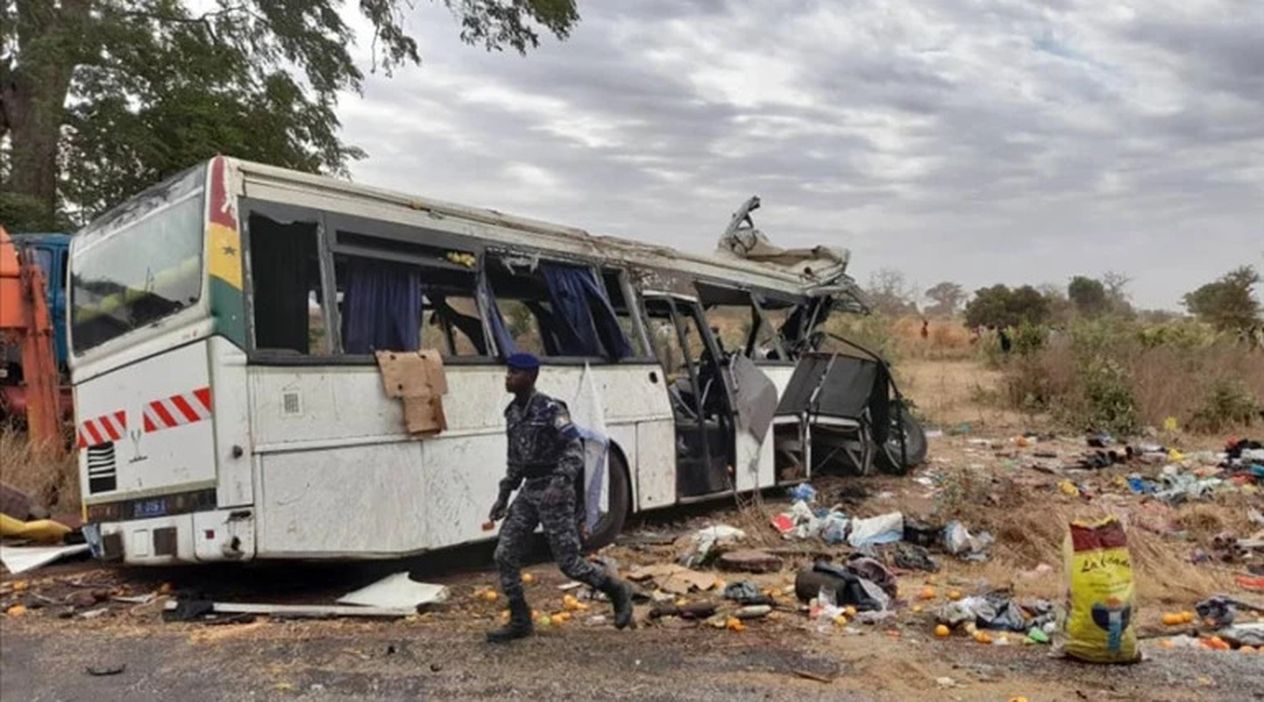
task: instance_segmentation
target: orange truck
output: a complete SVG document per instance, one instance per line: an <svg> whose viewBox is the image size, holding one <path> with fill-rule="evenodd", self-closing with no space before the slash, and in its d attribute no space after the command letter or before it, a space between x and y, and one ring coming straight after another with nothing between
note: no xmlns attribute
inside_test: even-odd
<svg viewBox="0 0 1264 702"><path fill-rule="evenodd" d="M60 424L59 378L54 351L54 330L47 303L45 275L37 262L21 255L7 231L0 225L0 344L17 346L20 350L23 383L22 387L28 435L33 445L42 451L57 452L64 450Z"/></svg>

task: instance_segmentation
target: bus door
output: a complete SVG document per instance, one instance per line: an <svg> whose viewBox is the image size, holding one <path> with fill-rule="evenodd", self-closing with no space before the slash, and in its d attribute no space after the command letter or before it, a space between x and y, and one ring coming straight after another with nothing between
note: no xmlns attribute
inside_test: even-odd
<svg viewBox="0 0 1264 702"><path fill-rule="evenodd" d="M677 463L677 496L682 500L728 492L734 489L732 473L735 451L733 401L722 364L723 360L698 302L688 297L668 295L646 295L645 300L646 313L651 325L655 352L666 374L665 380L674 413Z"/></svg>

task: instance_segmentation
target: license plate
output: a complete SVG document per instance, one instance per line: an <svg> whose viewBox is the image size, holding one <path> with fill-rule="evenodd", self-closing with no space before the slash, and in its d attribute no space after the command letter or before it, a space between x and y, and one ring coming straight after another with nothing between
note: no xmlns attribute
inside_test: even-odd
<svg viewBox="0 0 1264 702"><path fill-rule="evenodd" d="M134 518L141 518L161 516L166 513L166 503L164 499L160 498L144 500L134 502Z"/></svg>

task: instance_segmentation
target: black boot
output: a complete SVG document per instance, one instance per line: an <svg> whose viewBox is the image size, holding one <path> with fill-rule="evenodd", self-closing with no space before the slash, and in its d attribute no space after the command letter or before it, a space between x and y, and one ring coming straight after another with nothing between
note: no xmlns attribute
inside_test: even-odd
<svg viewBox="0 0 1264 702"><path fill-rule="evenodd" d="M524 598L509 600L510 619L506 625L488 632L486 637L489 642L502 643L530 636L533 632L533 627L530 608Z"/></svg>
<svg viewBox="0 0 1264 702"><path fill-rule="evenodd" d="M614 623L617 629L624 629L632 623L633 610L632 605L632 588L627 582L610 576L606 583L601 589L608 597L614 607Z"/></svg>

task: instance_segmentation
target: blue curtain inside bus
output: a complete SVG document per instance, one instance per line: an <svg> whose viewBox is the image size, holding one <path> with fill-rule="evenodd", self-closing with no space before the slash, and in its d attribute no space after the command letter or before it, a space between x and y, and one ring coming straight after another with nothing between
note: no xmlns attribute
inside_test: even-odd
<svg viewBox="0 0 1264 702"><path fill-rule="evenodd" d="M540 270L547 284L553 309L565 323L558 326L562 332L559 342L561 355L578 356L606 356L613 359L620 359L631 355L631 346L619 325L616 314L604 288L590 269L542 261Z"/></svg>
<svg viewBox="0 0 1264 702"><path fill-rule="evenodd" d="M346 266L344 298L342 306L342 334L345 353L366 354L378 350L413 351L420 348L420 331L423 291L420 269L414 267L369 259L349 259Z"/></svg>
<svg viewBox="0 0 1264 702"><path fill-rule="evenodd" d="M477 294L480 308L486 313L488 323L500 357L505 358L517 352L517 348L513 338L502 316L486 276L482 275L479 279Z"/></svg>

